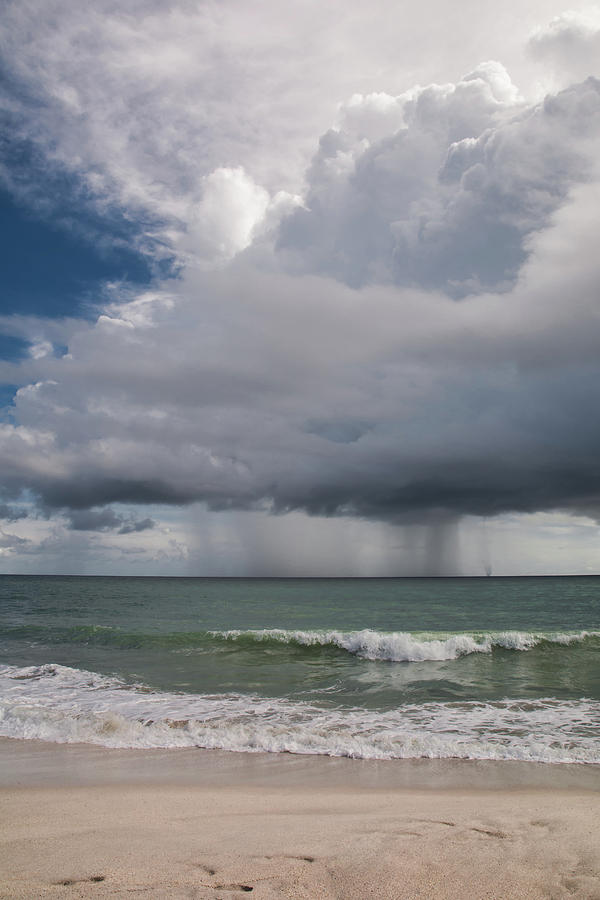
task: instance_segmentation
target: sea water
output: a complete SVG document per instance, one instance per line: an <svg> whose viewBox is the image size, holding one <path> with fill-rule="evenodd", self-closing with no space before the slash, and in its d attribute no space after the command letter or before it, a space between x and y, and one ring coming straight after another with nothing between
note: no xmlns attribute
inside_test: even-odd
<svg viewBox="0 0 600 900"><path fill-rule="evenodd" d="M61 742L86 742L111 747L193 747L319 754L367 758L450 757L600 764L600 577L359 579L265 579L0 576L0 736Z"/></svg>

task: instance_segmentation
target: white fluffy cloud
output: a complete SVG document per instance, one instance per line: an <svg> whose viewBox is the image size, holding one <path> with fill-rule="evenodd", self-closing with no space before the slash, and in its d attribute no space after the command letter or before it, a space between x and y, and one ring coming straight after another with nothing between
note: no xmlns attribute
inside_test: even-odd
<svg viewBox="0 0 600 900"><path fill-rule="evenodd" d="M202 198L189 223L186 244L190 247L191 253L212 259L228 260L251 243L253 229L263 218L269 203L268 193L251 180L241 168L235 169L220 168L205 177Z"/></svg>
<svg viewBox="0 0 600 900"><path fill-rule="evenodd" d="M593 178L600 132L600 81L590 79L532 106L525 106L502 65L486 62L456 84L428 86L397 97L355 97L341 110L340 127L325 134L311 168L304 208L295 210L283 225L278 245L286 264L295 271L322 271L357 287L375 281L442 289L457 297L487 289L505 290L514 282L525 257L524 237L544 226L550 214L564 201L571 186Z"/></svg>
<svg viewBox="0 0 600 900"><path fill-rule="evenodd" d="M567 11L555 17L546 25L536 28L530 39L529 48L532 56L550 68L556 82L563 85L569 81L580 80L598 71L598 61L600 57L600 9L596 7L589 7L580 11Z"/></svg>
<svg viewBox="0 0 600 900"><path fill-rule="evenodd" d="M133 0L124 6L112 0L77 6L68 0L11 0L4 4L0 33L5 78L0 103L10 153L0 160L0 178L10 189L49 212L64 202L67 191L75 205L89 205L99 216L118 218L123 228L134 227L136 244L154 255L182 252L187 260L192 249L184 237L192 224L201 238L210 228L213 189L227 171L244 170L245 189L256 184L244 215L257 207L257 191L298 193L317 136L329 126L340 101L358 92L373 97L414 84L453 79L482 58L500 58L525 75L522 36L550 16L562 12L561 0L532 0L524 10L521 3L504 4L501 24L496 0L469 0L457 10L436 0L394 7L388 0L374 0L368 6L347 0L240 3L235 0L201 4L180 0L165 3ZM221 247L240 246L235 202L230 213L231 234L227 231L224 212L219 218L218 259ZM200 253L208 251L206 242L200 241ZM494 89L501 92L501 75ZM26 169L17 161L27 159Z"/></svg>

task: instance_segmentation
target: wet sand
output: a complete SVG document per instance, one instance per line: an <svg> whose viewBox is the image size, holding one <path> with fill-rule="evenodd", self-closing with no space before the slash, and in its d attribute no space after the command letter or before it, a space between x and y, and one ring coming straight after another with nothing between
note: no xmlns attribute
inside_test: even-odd
<svg viewBox="0 0 600 900"><path fill-rule="evenodd" d="M72 897L231 898L337 898L341 900L424 898L519 900L523 898L600 898L600 769L596 767L436 760L382 762L271 754L238 754L215 751L120 751L82 745L59 745L0 739L0 898Z"/></svg>

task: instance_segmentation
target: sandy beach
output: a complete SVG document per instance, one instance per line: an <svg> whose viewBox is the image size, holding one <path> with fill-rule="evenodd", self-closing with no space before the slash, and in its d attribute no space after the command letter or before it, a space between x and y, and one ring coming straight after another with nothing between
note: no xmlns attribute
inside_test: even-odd
<svg viewBox="0 0 600 900"><path fill-rule="evenodd" d="M428 760L379 762L269 754L239 754L214 751L117 751L81 745L58 745L0 740L1 830L0 896L4 898L79 897L233 898L249 895L258 898L395 898L445 898L455 900L494 898L600 898L600 774L595 767Z"/></svg>

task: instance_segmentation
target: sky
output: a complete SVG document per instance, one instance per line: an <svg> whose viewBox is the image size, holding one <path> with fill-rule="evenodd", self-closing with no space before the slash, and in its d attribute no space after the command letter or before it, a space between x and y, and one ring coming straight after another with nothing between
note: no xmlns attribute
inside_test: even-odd
<svg viewBox="0 0 600 900"><path fill-rule="evenodd" d="M597 250L600 197L600 6L553 2L446 2L221 0L217 2L6 0L0 27L0 280L0 573L175 575L439 575L600 573L600 255Z"/></svg>

